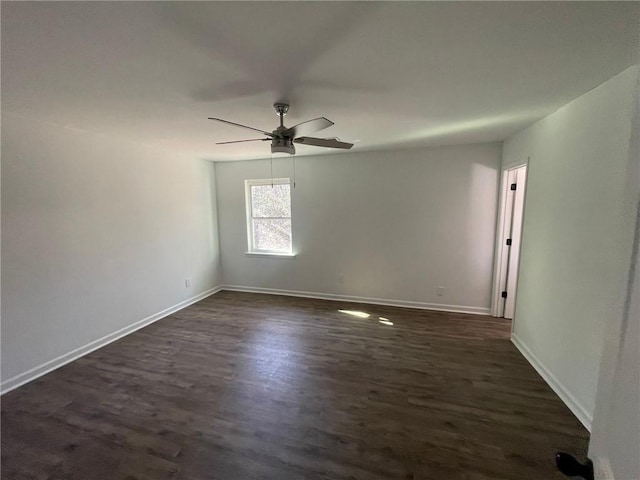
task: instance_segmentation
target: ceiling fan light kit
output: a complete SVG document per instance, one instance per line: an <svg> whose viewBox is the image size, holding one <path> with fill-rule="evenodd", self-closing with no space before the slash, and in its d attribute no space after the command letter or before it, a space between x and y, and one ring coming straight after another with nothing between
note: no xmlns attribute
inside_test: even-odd
<svg viewBox="0 0 640 480"><path fill-rule="evenodd" d="M221 144L240 143L254 141L264 141L271 140L271 153L283 153L292 155L295 154L295 143L329 148L346 149L353 147L353 143L343 142L335 138L317 138L305 136L309 133L315 132L332 126L334 123L324 117L321 117L304 122L289 128L285 127L283 122L284 116L289 111L289 105L284 103L275 103L273 106L280 119L280 125L273 132L269 132L240 124L217 118L209 117L209 119L254 131L258 131L268 138L242 140L219 142L216 144Z"/></svg>
<svg viewBox="0 0 640 480"><path fill-rule="evenodd" d="M272 139L271 148L271 153L286 153L291 155L295 154L295 146L291 138L276 138L278 137Z"/></svg>

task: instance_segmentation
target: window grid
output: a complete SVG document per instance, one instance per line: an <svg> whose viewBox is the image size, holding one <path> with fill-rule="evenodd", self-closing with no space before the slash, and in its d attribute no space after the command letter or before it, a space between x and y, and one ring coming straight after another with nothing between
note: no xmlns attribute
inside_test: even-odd
<svg viewBox="0 0 640 480"><path fill-rule="evenodd" d="M248 248L250 253L292 254L290 179L286 178L277 179L253 180L245 180L245 187L247 218ZM286 184L287 188L274 191L259 187L275 188Z"/></svg>

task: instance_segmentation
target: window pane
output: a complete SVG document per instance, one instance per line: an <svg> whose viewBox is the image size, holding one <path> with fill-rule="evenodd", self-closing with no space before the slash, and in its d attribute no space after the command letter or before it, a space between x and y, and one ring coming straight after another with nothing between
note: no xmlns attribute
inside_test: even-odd
<svg viewBox="0 0 640 480"><path fill-rule="evenodd" d="M253 222L255 249L261 250L291 251L291 219L254 219Z"/></svg>
<svg viewBox="0 0 640 480"><path fill-rule="evenodd" d="M269 185L263 185L251 186L252 213L254 218L269 217L291 217L290 198L290 184L274 184L273 186Z"/></svg>

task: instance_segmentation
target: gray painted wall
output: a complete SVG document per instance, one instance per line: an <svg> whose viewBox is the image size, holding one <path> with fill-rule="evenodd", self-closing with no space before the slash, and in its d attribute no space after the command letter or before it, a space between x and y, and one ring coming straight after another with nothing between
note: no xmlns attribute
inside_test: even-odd
<svg viewBox="0 0 640 480"><path fill-rule="evenodd" d="M247 247L245 212L244 180L271 177L270 160L216 163L216 173L222 261L225 285L266 288L363 297L471 309L487 312L490 304L498 178L501 144L479 144L475 145L383 152L348 153L334 156L301 157L296 160L296 188L292 190L293 243L296 259L250 257L245 254ZM290 177L292 173L292 158L274 158L274 177ZM444 296L436 296L436 286L445 286Z"/></svg>
<svg viewBox="0 0 640 480"><path fill-rule="evenodd" d="M629 192L627 179L633 98L636 70L632 68L618 75L506 141L503 150L503 165L510 165L530 157L526 196L514 332L515 339L529 352L530 358L542 369L581 420L589 427L594 412L599 365L607 322L621 318L635 225L636 201Z"/></svg>
<svg viewBox="0 0 640 480"><path fill-rule="evenodd" d="M600 367L592 432L588 455L593 459L598 474L597 480L614 478L619 480L640 478L640 264L639 260L640 236L640 75L636 76L635 111L631 132L629 162L626 170L627 184L626 191L631 199L635 198L637 210L635 226L635 239L625 296L625 302L622 316L612 318L607 325Z"/></svg>
<svg viewBox="0 0 640 480"><path fill-rule="evenodd" d="M48 124L2 112L2 385L21 374L205 291L220 283L220 273L213 165L209 162L59 125ZM184 287L186 277L191 278L191 288Z"/></svg>

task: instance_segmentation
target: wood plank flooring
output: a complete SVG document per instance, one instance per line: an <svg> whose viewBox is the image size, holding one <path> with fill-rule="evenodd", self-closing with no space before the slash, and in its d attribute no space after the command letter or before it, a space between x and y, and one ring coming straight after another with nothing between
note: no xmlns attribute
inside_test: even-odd
<svg viewBox="0 0 640 480"><path fill-rule="evenodd" d="M555 451L562 450L581 456L586 454L588 433L509 341L510 322L489 317L234 292L221 292L18 389L2 397L2 479L121 480L368 479L478 479L564 479L552 464ZM369 319L341 313L340 309L369 312ZM394 325L380 323L380 316Z"/></svg>

